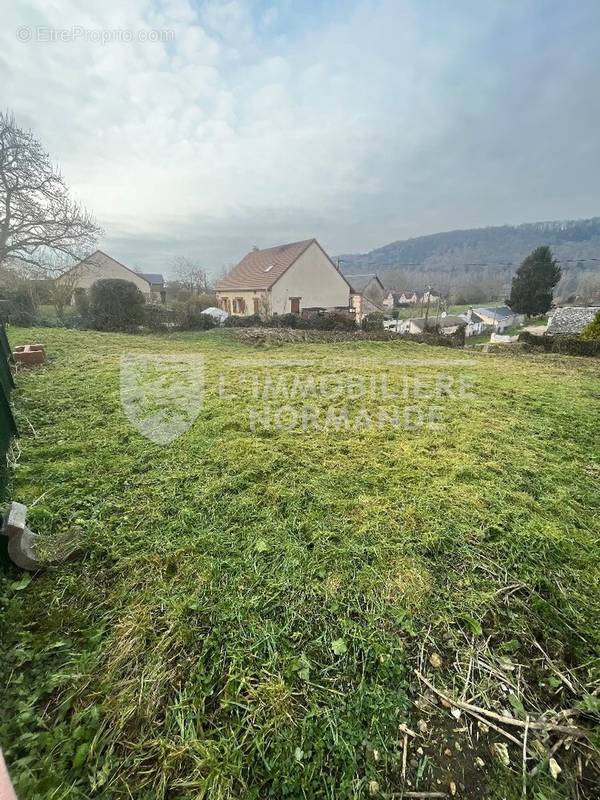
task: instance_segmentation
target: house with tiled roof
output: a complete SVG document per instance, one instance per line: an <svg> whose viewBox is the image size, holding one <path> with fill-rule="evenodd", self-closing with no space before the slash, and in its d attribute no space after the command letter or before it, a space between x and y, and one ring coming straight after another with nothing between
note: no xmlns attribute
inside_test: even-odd
<svg viewBox="0 0 600 800"><path fill-rule="evenodd" d="M558 308L553 312L549 318L547 326L546 333L552 335L565 335L578 336L589 323L592 322L596 314L600 311L600 307L586 307L579 306L575 307L564 307Z"/></svg>
<svg viewBox="0 0 600 800"><path fill-rule="evenodd" d="M290 313L301 314L303 309L349 309L350 284L315 238L263 249L253 248L215 287L219 307L230 314L245 316L256 314L265 317Z"/></svg>

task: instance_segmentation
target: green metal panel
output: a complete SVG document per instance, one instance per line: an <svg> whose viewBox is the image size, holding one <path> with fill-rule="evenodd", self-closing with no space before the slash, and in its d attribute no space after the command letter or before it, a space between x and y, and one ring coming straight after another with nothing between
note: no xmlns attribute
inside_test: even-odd
<svg viewBox="0 0 600 800"><path fill-rule="evenodd" d="M0 386L2 386L7 397L9 397L15 386L13 377L9 362L0 355Z"/></svg>
<svg viewBox="0 0 600 800"><path fill-rule="evenodd" d="M11 350L10 346L6 332L4 323L2 321L0 324L0 356L4 356L4 359L11 360Z"/></svg>
<svg viewBox="0 0 600 800"><path fill-rule="evenodd" d="M12 437L18 433L9 400L10 394L15 385L10 368L10 361L11 351L4 325L0 323L0 498L4 499L7 479L6 462L6 455Z"/></svg>
<svg viewBox="0 0 600 800"><path fill-rule="evenodd" d="M17 428L7 395L3 387L0 386L0 454L4 457L10 443L11 438L18 433Z"/></svg>

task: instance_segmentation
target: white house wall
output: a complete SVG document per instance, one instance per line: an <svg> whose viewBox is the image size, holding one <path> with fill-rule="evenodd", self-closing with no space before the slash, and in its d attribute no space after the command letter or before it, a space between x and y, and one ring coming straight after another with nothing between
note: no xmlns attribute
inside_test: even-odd
<svg viewBox="0 0 600 800"><path fill-rule="evenodd" d="M338 306L349 307L349 285L316 243L312 243L297 260L272 287L272 313L282 314L291 312L291 298L300 298L300 309L314 307L330 308Z"/></svg>
<svg viewBox="0 0 600 800"><path fill-rule="evenodd" d="M150 284L145 279L121 265L109 257L98 253L87 261L83 262L74 268L77 272L77 280L74 288L78 288L89 289L98 279L121 279L134 283L146 297L150 295Z"/></svg>

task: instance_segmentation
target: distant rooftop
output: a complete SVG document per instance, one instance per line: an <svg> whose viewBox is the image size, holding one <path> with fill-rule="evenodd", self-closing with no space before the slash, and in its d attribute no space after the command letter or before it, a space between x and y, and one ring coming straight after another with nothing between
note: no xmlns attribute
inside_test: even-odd
<svg viewBox="0 0 600 800"><path fill-rule="evenodd" d="M549 320L546 331L548 334L563 335L579 335L583 330L594 318L596 313L600 311L600 307L586 307L578 306L576 307L564 307L556 309Z"/></svg>
<svg viewBox="0 0 600 800"><path fill-rule="evenodd" d="M506 319L513 316L516 312L512 311L508 306L493 307L495 308L483 307L473 309L476 314L480 315L490 316L499 320Z"/></svg>
<svg viewBox="0 0 600 800"><path fill-rule="evenodd" d="M152 284L157 284L164 285L164 279L162 274L154 273L141 273L140 271L139 275Z"/></svg>
<svg viewBox="0 0 600 800"><path fill-rule="evenodd" d="M358 293L362 292L370 282L371 280L375 279L381 282L376 273L367 273L363 274L353 274L345 276L351 287L354 293Z"/></svg>
<svg viewBox="0 0 600 800"><path fill-rule="evenodd" d="M426 322L430 326L438 325L442 328L461 326L465 326L465 320L461 317L457 315L447 315L443 317L441 316L436 320L436 315L434 314L428 317L426 321L424 317L411 318L409 321L414 325L421 330L423 330Z"/></svg>
<svg viewBox="0 0 600 800"><path fill-rule="evenodd" d="M314 238L268 248L251 250L227 275L216 284L216 291L233 290L262 290L269 289L316 239Z"/></svg>

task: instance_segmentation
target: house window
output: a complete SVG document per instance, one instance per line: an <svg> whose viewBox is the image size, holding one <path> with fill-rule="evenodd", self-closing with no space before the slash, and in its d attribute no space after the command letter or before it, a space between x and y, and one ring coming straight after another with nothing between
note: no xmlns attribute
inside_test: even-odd
<svg viewBox="0 0 600 800"><path fill-rule="evenodd" d="M245 300L242 298L236 298L233 302L233 313L244 314L245 312Z"/></svg>
<svg viewBox="0 0 600 800"><path fill-rule="evenodd" d="M300 298L294 297L296 298L290 298L291 308L291 313L295 314L299 314L300 312Z"/></svg>

